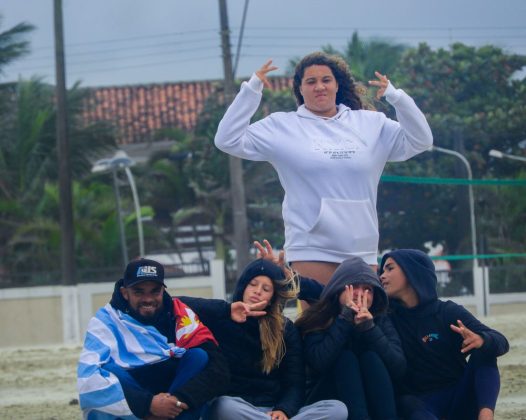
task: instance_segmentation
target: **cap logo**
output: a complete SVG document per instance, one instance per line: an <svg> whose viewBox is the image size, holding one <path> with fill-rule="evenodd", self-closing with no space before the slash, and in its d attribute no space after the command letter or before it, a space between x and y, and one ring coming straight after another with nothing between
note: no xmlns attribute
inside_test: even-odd
<svg viewBox="0 0 526 420"><path fill-rule="evenodd" d="M139 266L137 270L136 277L146 277L157 276L157 267L153 266Z"/></svg>

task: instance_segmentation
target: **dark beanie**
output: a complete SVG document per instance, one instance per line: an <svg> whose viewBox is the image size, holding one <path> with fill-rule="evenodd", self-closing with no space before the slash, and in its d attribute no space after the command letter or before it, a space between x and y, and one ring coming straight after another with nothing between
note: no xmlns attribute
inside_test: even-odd
<svg viewBox="0 0 526 420"><path fill-rule="evenodd" d="M253 278L261 275L269 277L273 281L285 279L285 273L279 266L267 260L261 259L257 259L246 266L239 278L234 291L232 301L234 302L243 300L243 294L246 287Z"/></svg>
<svg viewBox="0 0 526 420"><path fill-rule="evenodd" d="M373 302L370 311L373 315L378 315L386 310L388 303L387 295L382 286L376 273L372 270L370 266L359 257L355 256L351 256L340 264L325 287L319 299L329 299L335 295L339 295L343 292L346 285L366 284L373 288Z"/></svg>
<svg viewBox="0 0 526 420"><path fill-rule="evenodd" d="M436 290L437 284L437 279L435 271L435 267L430 257L422 251L414 249L398 249L385 254L382 258L379 271L381 276L386 260L390 257L398 264L404 273L408 282L415 291L419 299L419 304L423 304L438 299Z"/></svg>

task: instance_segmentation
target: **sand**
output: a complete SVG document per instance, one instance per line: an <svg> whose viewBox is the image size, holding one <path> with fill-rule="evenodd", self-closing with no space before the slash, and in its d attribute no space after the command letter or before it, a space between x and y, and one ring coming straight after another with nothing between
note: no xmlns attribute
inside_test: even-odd
<svg viewBox="0 0 526 420"><path fill-rule="evenodd" d="M63 347L55 346L43 348L0 349L0 418L4 420L11 419L51 420L76 419L81 418L76 390L76 364L81 347ZM485 318L481 321L504 333L512 345L510 352L498 360L501 374L501 391L496 411L496 419L526 419L526 314L509 314Z"/></svg>

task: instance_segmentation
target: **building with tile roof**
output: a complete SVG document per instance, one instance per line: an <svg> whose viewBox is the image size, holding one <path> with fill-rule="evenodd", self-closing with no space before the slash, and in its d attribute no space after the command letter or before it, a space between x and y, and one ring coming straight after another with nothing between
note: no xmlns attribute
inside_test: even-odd
<svg viewBox="0 0 526 420"><path fill-rule="evenodd" d="M134 154L134 150L148 149L162 146L163 141L157 141L158 145L153 145L155 133L161 129L172 128L178 128L187 131L191 131L195 128L198 117L203 108L207 98L221 86L222 81L198 81L194 82L180 82L156 84L119 86L88 88L82 117L87 124L102 120L111 122L117 128L117 144L129 153ZM292 79L288 77L269 78L274 90L291 89Z"/></svg>

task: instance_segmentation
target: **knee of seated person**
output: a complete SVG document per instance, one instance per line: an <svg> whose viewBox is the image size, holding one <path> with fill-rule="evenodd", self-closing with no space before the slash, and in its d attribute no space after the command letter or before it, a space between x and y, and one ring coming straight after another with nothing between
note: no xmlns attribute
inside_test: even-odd
<svg viewBox="0 0 526 420"><path fill-rule="evenodd" d="M340 419L344 420L348 418L348 410L345 404L342 402L338 400L329 400L330 406L331 419Z"/></svg>
<svg viewBox="0 0 526 420"><path fill-rule="evenodd" d="M351 350L342 350L336 362L333 367L337 370L346 368L347 367L358 367L359 361L359 360L356 354Z"/></svg>
<svg viewBox="0 0 526 420"><path fill-rule="evenodd" d="M361 353L360 353L358 357L361 364L366 363L370 364L372 363L381 362L381 358L379 356L375 351L368 350Z"/></svg>
<svg viewBox="0 0 526 420"><path fill-rule="evenodd" d="M183 359L186 360L190 361L195 364L199 364L203 366L203 367L207 364L209 359L208 355L206 351L200 348L190 348L192 349L187 350L183 356Z"/></svg>
<svg viewBox="0 0 526 420"><path fill-rule="evenodd" d="M226 396L221 396L216 398L210 402L209 407L207 411L209 418L216 418L222 413L227 413L231 412L232 407L233 403L232 397Z"/></svg>
<svg viewBox="0 0 526 420"><path fill-rule="evenodd" d="M358 360L356 353L351 350L342 350L340 354L340 359L347 359Z"/></svg>

